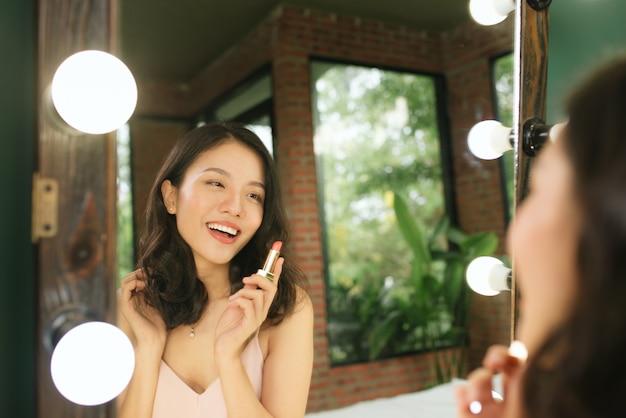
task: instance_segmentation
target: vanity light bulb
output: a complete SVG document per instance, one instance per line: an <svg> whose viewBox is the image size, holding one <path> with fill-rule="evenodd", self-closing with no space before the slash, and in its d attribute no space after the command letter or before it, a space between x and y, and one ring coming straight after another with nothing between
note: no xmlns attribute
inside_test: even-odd
<svg viewBox="0 0 626 418"><path fill-rule="evenodd" d="M468 284L473 291L484 296L494 296L505 290L510 290L510 285L508 279L511 269L506 267L500 260L494 257L484 256L474 259L468 266L466 272L466 279Z"/></svg>
<svg viewBox="0 0 626 418"><path fill-rule="evenodd" d="M482 25L488 26L497 24L505 20L508 15L515 9L515 5L514 0L470 0L469 7L470 13L473 19L478 23Z"/></svg>
<svg viewBox="0 0 626 418"><path fill-rule="evenodd" d="M117 397L128 384L134 371L135 363L134 351L131 343L123 331L113 325L104 322L94 321L81 324L71 329L59 340L52 354L50 369L53 382L60 393L71 402L81 405L90 406L103 404Z"/></svg>
<svg viewBox="0 0 626 418"><path fill-rule="evenodd" d="M510 139L512 128L503 126L500 122L493 120L486 120L478 123L471 128L468 135L468 146L473 155L484 160L490 160L498 158L506 151L513 149Z"/></svg>
<svg viewBox="0 0 626 418"><path fill-rule="evenodd" d="M126 123L134 111L137 101L137 86L132 74L126 65L116 57L106 52L94 50L86 50L74 54L69 57L58 67L51 84L51 98L59 116L70 126L82 132L93 134L102 134L114 131Z"/></svg>
<svg viewBox="0 0 626 418"><path fill-rule="evenodd" d="M565 127L567 122L562 122L553 125L549 132L549 137L552 143L553 142L554 142L561 136L562 132Z"/></svg>

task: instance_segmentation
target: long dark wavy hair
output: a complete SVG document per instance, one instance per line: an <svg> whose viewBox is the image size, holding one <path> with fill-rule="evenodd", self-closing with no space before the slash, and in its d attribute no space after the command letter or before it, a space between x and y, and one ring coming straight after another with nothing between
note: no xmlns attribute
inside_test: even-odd
<svg viewBox="0 0 626 418"><path fill-rule="evenodd" d="M283 241L281 254L285 259L276 296L270 308L265 325L276 325L293 312L297 302L297 287L306 287L306 278L294 263L289 251L290 232L286 213L283 205L277 170L273 160L267 149L257 135L240 124L232 123L215 123L192 129L179 139L160 168L149 194L146 211L146 226L141 238L138 265L148 279L144 295L146 302L160 311L168 330L184 324L192 324L198 321L209 298L205 286L197 277L196 265L189 245L183 240L178 231L175 217L167 212L161 191L161 184L168 179L174 186L179 187L189 166L203 153L228 141L236 141L254 151L262 160L265 174L264 180L266 192L262 223L253 237L231 262L229 274L231 294L243 287L242 278L252 274L263 265L269 249L275 241Z"/></svg>
<svg viewBox="0 0 626 418"><path fill-rule="evenodd" d="M621 417L626 416L624 401L626 394L626 114L626 57L621 56L603 65L588 77L566 102L569 121L562 138L574 172L574 198L582 210L583 220L577 257L579 278L577 295L573 313L567 322L551 336L528 366L524 384L524 394L527 416L532 418Z"/></svg>

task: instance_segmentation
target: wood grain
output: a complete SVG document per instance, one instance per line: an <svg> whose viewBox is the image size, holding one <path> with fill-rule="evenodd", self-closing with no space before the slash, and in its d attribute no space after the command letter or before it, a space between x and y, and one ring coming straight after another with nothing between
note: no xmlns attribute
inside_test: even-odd
<svg viewBox="0 0 626 418"><path fill-rule="evenodd" d="M38 120L37 170L42 177L55 179L59 185L59 206L58 233L54 237L40 239L37 246L38 256L38 289L37 408L37 416L42 418L101 417L115 416L113 403L100 406L86 407L75 405L61 396L52 383L49 368L51 352L44 345L44 336L52 320L63 310L69 307L84 308L94 313L98 319L110 321L114 319L115 263L114 253L115 223L115 172L113 135L84 135L62 129L62 125L54 122L46 110L46 94L55 70L64 59L76 52L87 49L110 51L113 35L111 16L115 1L102 0L39 0L38 93L40 98Z"/></svg>

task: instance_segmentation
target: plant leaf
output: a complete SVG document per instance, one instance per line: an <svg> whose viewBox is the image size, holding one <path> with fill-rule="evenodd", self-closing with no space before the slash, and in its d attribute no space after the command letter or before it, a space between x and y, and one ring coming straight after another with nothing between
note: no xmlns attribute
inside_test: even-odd
<svg viewBox="0 0 626 418"><path fill-rule="evenodd" d="M430 266L431 258L426 238L421 224L412 217L405 202L401 196L394 192L394 209L399 228L404 238L416 257L421 263L414 263L414 266Z"/></svg>
<svg viewBox="0 0 626 418"><path fill-rule="evenodd" d="M377 358L388 343L394 334L398 333L398 328L401 327L402 321L402 314L398 311L393 311L390 313L374 326L369 336L369 355L371 360Z"/></svg>
<svg viewBox="0 0 626 418"><path fill-rule="evenodd" d="M498 242L498 237L492 232L482 232L484 233L479 233L468 236L464 242L460 244L462 251L472 257L476 257L484 255L490 255L494 253L497 248Z"/></svg>

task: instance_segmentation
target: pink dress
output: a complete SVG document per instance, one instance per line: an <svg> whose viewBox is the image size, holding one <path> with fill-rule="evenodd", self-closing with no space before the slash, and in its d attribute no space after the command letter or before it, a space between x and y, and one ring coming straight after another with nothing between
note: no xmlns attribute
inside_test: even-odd
<svg viewBox="0 0 626 418"><path fill-rule="evenodd" d="M153 418L228 418L219 378L212 382L202 394L197 393L183 382L162 359L153 410ZM262 373L264 361L257 334L248 344L241 355L242 363L252 384L260 400L262 385Z"/></svg>

